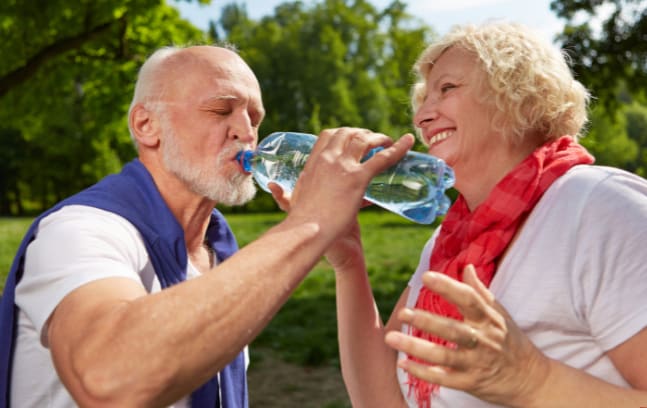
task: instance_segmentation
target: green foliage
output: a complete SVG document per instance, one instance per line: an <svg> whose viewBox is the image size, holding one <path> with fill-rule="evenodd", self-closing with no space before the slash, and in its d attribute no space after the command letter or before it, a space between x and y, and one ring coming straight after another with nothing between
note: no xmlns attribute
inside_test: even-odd
<svg viewBox="0 0 647 408"><path fill-rule="evenodd" d="M558 39L571 58L576 77L593 93L595 103L592 110L590 132L582 141L597 158L597 163L620 167L643 176L647 174L647 155L644 150L647 145L646 106L647 62L647 8L644 1L636 0L552 0L550 8L567 21ZM598 28L596 20L601 23Z"/></svg>
<svg viewBox="0 0 647 408"><path fill-rule="evenodd" d="M210 30L202 32L180 17L178 11L163 0L81 0L73 4L67 1L6 0L0 3L0 118L0 214L34 213L118 170L135 155L127 130L126 116L138 67L151 52L162 45L210 42L216 39L236 44L260 80L268 115L261 128L261 137L277 130L296 130L317 133L323 128L337 126L359 126L377 130L394 137L412 131L408 92L412 83L411 67L420 50L436 35L431 28L407 13L403 2L395 0L382 11L366 0L322 0L315 2L287 1L258 21L248 17L244 4L225 4L219 22L212 22ZM553 0L552 9L568 21L561 39L573 55L578 76L604 104L593 112L594 124L589 139L601 162L619 165L645 175L644 129L640 104L645 102L645 7L635 0ZM594 12L603 4L614 4L618 12L610 14L599 35L587 24L578 25L578 13ZM227 211L265 211L277 209L269 195L263 194L247 207ZM630 109L617 115L608 107L614 104ZM618 98L621 82L628 89Z"/></svg>
<svg viewBox="0 0 647 408"><path fill-rule="evenodd" d="M22 211L22 202L20 198L20 191L19 187L20 179L19 175L21 164L29 155L29 146L24 140L21 133L18 130L9 128L0 128L0 176L0 214L18 213Z"/></svg>
<svg viewBox="0 0 647 408"><path fill-rule="evenodd" d="M411 130L408 91L411 82L410 69L414 59L433 33L430 29L406 14L404 5L397 0L382 12L366 1L329 0L307 7L300 2L285 3L277 7L274 15L255 21L248 18L245 7L234 4L224 6L221 21L204 34L180 17L178 11L161 0L83 0L74 4L61 0L47 2L8 0L0 4L0 32L4 40L0 48L0 124L0 150L15 153L2 169L0 214L13 214L38 211L116 171L135 155L127 130L126 115L138 67L151 52L163 45L207 42L210 37L237 44L261 81L269 114L262 128L262 135L274 130L289 129L317 132L324 127L347 125L369 127L396 137ZM267 210L276 208L270 196L263 196L244 210Z"/></svg>
<svg viewBox="0 0 647 408"><path fill-rule="evenodd" d="M0 132L0 150L19 150L11 171L1 173L2 215L40 209L95 182L100 178L117 170L135 155L126 127L126 114L132 93L137 70L148 54L160 46L205 41L206 35L178 16L178 11L161 0L84 0L74 3L58 0L44 2L8 0L0 4L0 30L3 40L0 49L0 122L5 130Z"/></svg>
<svg viewBox="0 0 647 408"><path fill-rule="evenodd" d="M647 106L634 103L626 108L625 112L626 120L626 129L628 138L636 142L637 150L635 163L628 165L627 169L636 173L643 177L647 177Z"/></svg>
<svg viewBox="0 0 647 408"><path fill-rule="evenodd" d="M30 218L12 218L0 217L0 295L4 288L6 279L16 252L24 235L31 224L33 220Z"/></svg>
<svg viewBox="0 0 647 408"><path fill-rule="evenodd" d="M396 1L381 12L367 1L326 0L307 6L300 1L283 3L275 9L275 14L256 21L249 19L244 6L230 4L224 8L220 22L225 39L238 47L240 52L257 74L263 91L268 114L260 133L266 134L279 130L293 130L317 133L324 127L357 126L371 128L395 137L411 130L411 115L409 107L409 89L412 83L411 68L416 57L434 33L430 28L406 14L403 3Z"/></svg>
<svg viewBox="0 0 647 408"><path fill-rule="evenodd" d="M625 82L635 97L645 98L645 85L647 81L647 8L643 0L553 0L550 8L567 21L562 34L558 38L573 60L577 75L610 110L618 107L618 101L615 94L618 85ZM602 20L598 31L593 16Z"/></svg>
<svg viewBox="0 0 647 408"><path fill-rule="evenodd" d="M647 107L634 102L630 104L623 104L613 111L606 110L603 105L597 104L593 109L590 116L591 121L589 133L582 139L582 143L596 158L597 164L622 168L643 176L647 175Z"/></svg>
<svg viewBox="0 0 647 408"><path fill-rule="evenodd" d="M636 150L635 142L628 138L625 129L626 121L623 115L619 111L612 117L599 105L592 110L590 117L591 121L589 133L582 139L582 143L596 158L597 164L601 164L619 167L623 167L636 158Z"/></svg>

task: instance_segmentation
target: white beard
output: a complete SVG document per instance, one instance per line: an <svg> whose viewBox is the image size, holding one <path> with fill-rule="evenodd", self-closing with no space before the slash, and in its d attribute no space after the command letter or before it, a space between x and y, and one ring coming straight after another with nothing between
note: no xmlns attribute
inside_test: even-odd
<svg viewBox="0 0 647 408"><path fill-rule="evenodd" d="M244 204L254 198L256 190L252 177L239 171L226 172L226 166L231 164L230 158L233 152L241 150L246 146L242 144L232 146L219 152L213 164L207 167L188 159L174 130L166 118L162 117L161 125L163 134L165 138L162 144L162 160L167 169L185 183L191 191L205 197L227 206L235 206Z"/></svg>

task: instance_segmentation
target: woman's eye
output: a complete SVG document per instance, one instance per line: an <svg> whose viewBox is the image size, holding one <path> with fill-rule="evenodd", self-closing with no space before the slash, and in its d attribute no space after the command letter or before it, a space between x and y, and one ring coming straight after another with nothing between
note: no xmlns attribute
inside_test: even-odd
<svg viewBox="0 0 647 408"><path fill-rule="evenodd" d="M445 93L450 90L456 88L456 85L450 83L446 83L441 86L440 89L442 93Z"/></svg>

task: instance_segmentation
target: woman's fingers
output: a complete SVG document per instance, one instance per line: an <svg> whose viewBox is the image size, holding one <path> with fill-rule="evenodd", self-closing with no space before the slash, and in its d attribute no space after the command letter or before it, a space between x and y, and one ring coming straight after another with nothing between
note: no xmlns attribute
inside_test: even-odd
<svg viewBox="0 0 647 408"><path fill-rule="evenodd" d="M495 297L478 277L475 267L471 264L468 264L464 269L463 277L463 281L469 285L476 290L479 295L485 299L490 305L495 301Z"/></svg>
<svg viewBox="0 0 647 408"><path fill-rule="evenodd" d="M483 299L473 288L466 284L440 273L434 272L428 272L422 275L423 284L430 290L436 293L442 297L447 301L455 305L466 319L479 321L487 318L486 309L486 304Z"/></svg>
<svg viewBox="0 0 647 408"><path fill-rule="evenodd" d="M402 322L415 327L426 332L434 334L462 348L473 349L478 345L480 338L479 333L471 326L455 319L441 316L418 309L404 308L399 312L398 317Z"/></svg>
<svg viewBox="0 0 647 408"><path fill-rule="evenodd" d="M492 324L500 328L505 326L504 318L493 308L494 296L483 286L479 288L478 279L473 268L465 268L469 284L458 281L441 273L433 272L428 272L423 275L422 280L426 287L457 307L463 316L466 322L474 323L477 329L484 325Z"/></svg>
<svg viewBox="0 0 647 408"><path fill-rule="evenodd" d="M426 340L404 334L404 333L392 331L385 335L385 342L393 348L403 352L410 356L414 356L428 364L450 367L454 367L457 363L451 352L448 348Z"/></svg>

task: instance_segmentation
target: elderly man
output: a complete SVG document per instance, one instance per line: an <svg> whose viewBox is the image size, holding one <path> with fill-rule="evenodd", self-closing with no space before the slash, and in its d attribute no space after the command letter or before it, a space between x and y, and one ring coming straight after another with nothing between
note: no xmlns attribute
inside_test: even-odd
<svg viewBox="0 0 647 408"><path fill-rule="evenodd" d="M129 127L139 155L119 173L62 202L35 220L21 246L2 297L1 382L5 387L1 406L33 407L106 406L131 407L164 406L247 407L246 347L260 332L336 237L350 225L362 202L362 194L371 178L400 159L414 142L409 136L392 145L387 136L360 129L341 128L322 132L304 172L293 193L291 208L285 220L239 251L224 217L213 207L217 204L236 205L252 199L255 189L250 175L244 173L234 158L239 149L254 148L265 112L257 79L245 62L232 49L208 46L158 49L142 66L129 113ZM359 161L368 150L379 145L391 146L363 164Z"/></svg>

